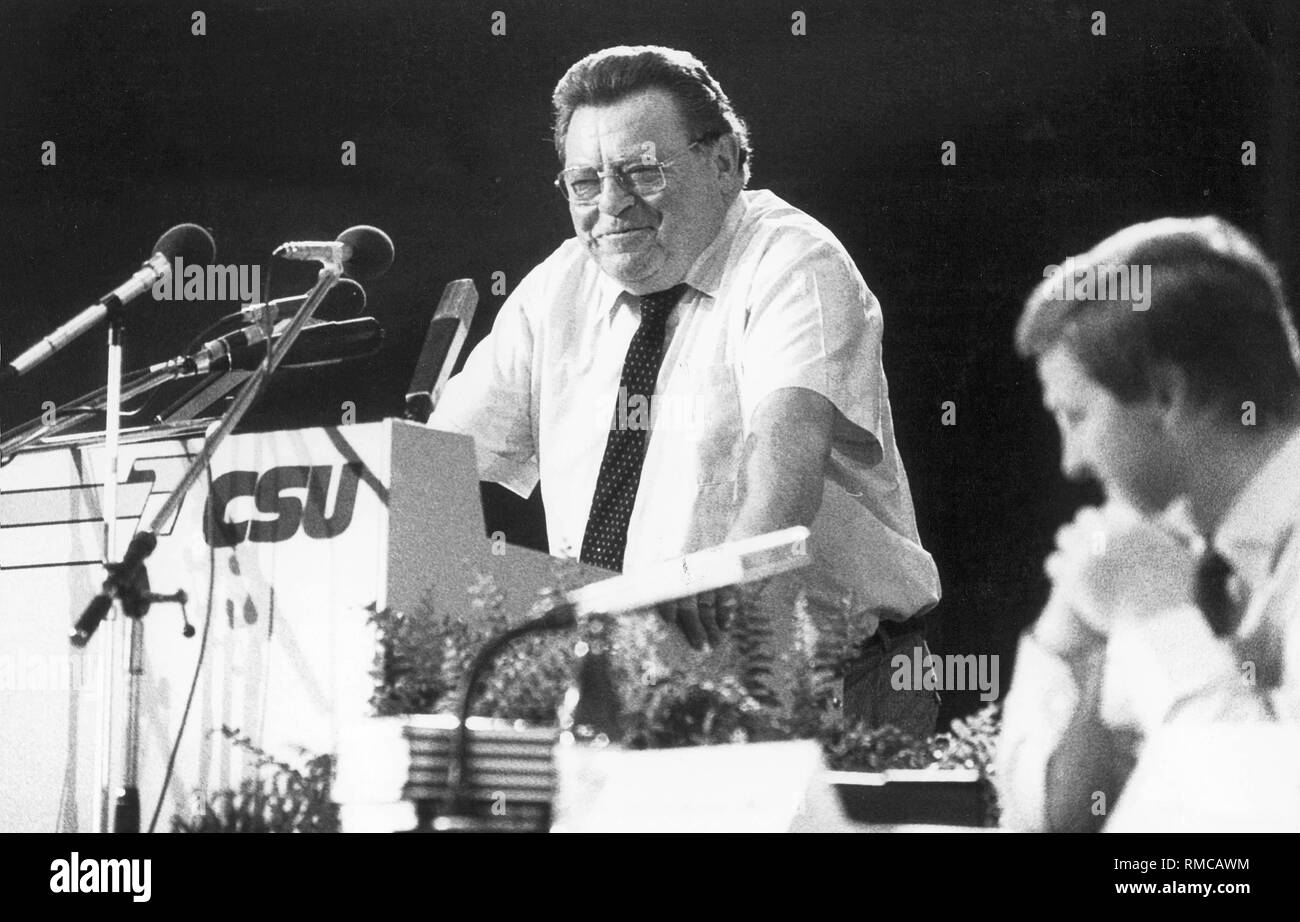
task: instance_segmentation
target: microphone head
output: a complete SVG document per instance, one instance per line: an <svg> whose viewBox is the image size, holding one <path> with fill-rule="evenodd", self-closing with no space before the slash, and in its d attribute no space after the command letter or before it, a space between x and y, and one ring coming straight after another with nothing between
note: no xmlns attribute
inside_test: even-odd
<svg viewBox="0 0 1300 922"><path fill-rule="evenodd" d="M153 249L152 254L162 254L169 263L179 256L186 264L209 265L215 259L216 249L214 240L207 230L195 224L187 223L174 226L160 237Z"/></svg>
<svg viewBox="0 0 1300 922"><path fill-rule="evenodd" d="M359 225L347 229L337 237L337 241L349 245L352 249L352 256L344 262L344 271L350 276L356 279L371 279L380 276L391 266L394 259L394 246L388 235L380 229L366 225Z"/></svg>
<svg viewBox="0 0 1300 922"><path fill-rule="evenodd" d="M318 310L314 313L314 317L347 318L359 317L367 305L367 298L363 287L356 281L346 277L339 280L326 295Z"/></svg>

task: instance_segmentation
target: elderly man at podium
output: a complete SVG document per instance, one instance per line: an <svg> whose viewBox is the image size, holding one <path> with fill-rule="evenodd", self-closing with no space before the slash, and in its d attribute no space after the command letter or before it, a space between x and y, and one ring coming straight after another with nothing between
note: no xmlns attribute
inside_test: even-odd
<svg viewBox="0 0 1300 922"><path fill-rule="evenodd" d="M1021 642L1004 716L998 768L1005 824L1024 830L1092 830L1111 820L1116 828L1262 828L1297 816L1300 788L1293 771L1273 763L1300 748L1300 346L1276 268L1240 230L1217 217L1159 220L1129 227L1051 271L1029 299L1016 335L1021 353L1036 360L1047 407L1055 416L1062 435L1062 469L1069 478L1096 477L1108 493L1102 509L1085 509L1058 534L1058 547L1046 565L1054 587L1045 611ZM1215 751L1229 737L1235 752Z"/></svg>
<svg viewBox="0 0 1300 922"><path fill-rule="evenodd" d="M621 572L725 542L797 525L811 527L809 567L771 580L749 603L736 590L702 593L660 607L675 643L700 651L721 648L742 604L768 613L781 644L793 642L793 609L853 618L864 641L850 657L843 688L846 712L874 724L892 723L918 734L932 731L937 711L935 690L891 687L893 652L925 655L923 616L940 598L936 567L918 539L908 481L896 446L881 355L882 311L843 246L825 227L768 191L747 191L751 151L745 125L705 66L689 53L658 47L616 47L594 53L571 67L554 89L555 141L562 168L555 183L567 203L575 233L525 277L504 303L489 334L447 386L429 426L474 435L482 476L526 497L542 480L550 551Z"/></svg>

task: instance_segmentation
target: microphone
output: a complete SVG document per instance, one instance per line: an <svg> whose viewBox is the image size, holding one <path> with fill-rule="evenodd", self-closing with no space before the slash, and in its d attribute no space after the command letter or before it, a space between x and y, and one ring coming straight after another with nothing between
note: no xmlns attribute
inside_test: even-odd
<svg viewBox="0 0 1300 922"><path fill-rule="evenodd" d="M338 362L366 356L378 350L384 339L384 331L375 318L367 317L342 321L314 323L304 328L285 359L286 366L301 367ZM259 324L252 324L206 343L191 355L178 357L151 367L149 373L168 371L175 372L181 377L233 370L253 370L264 359L267 349L266 328ZM272 339L278 338L283 329L278 327L272 331Z"/></svg>
<svg viewBox="0 0 1300 922"><path fill-rule="evenodd" d="M114 311L138 297L173 272L173 260L180 258L183 262L206 266L215 258L215 245L209 232L196 224L180 224L168 230L154 245L153 254L131 278L111 291L6 365L0 368L0 385L29 371L68 345Z"/></svg>
<svg viewBox="0 0 1300 922"><path fill-rule="evenodd" d="M313 315L313 319L345 319L360 316L366 306L367 300L363 287L354 280L343 278L327 293L323 302ZM309 295L302 294L276 299L268 302L258 302L245 305L241 308L240 314L243 321L250 324L267 322L275 323L283 316L295 314Z"/></svg>
<svg viewBox="0 0 1300 922"><path fill-rule="evenodd" d="M76 622L69 636L70 643L77 648L84 648L111 609L114 598L123 598L124 608L129 612L144 602L144 596L149 590L147 575L142 568L143 561L151 555L156 546L157 538L152 532L138 532L131 541L121 563L105 563L108 574L100 591L88 605Z"/></svg>
<svg viewBox="0 0 1300 922"><path fill-rule="evenodd" d="M340 267L345 274L355 279L371 279L381 275L393 264L394 248L391 239L380 229L365 224L346 229L335 241L292 241L281 244L271 255L288 259L319 262Z"/></svg>
<svg viewBox="0 0 1300 922"><path fill-rule="evenodd" d="M423 424L428 420L461 350L472 322L478 298L476 287L471 279L458 279L447 284L430 324L406 396L406 419Z"/></svg>

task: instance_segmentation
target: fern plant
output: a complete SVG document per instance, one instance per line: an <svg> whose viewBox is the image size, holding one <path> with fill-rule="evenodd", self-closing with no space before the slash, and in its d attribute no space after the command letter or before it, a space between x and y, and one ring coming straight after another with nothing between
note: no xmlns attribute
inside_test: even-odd
<svg viewBox="0 0 1300 922"><path fill-rule="evenodd" d="M663 629L654 618L627 619L610 638L610 658L625 717L624 741L631 748L659 748L793 738L819 739L832 769L874 771L903 768L974 768L984 780L990 818L997 818L991 780L999 716L996 704L925 739L916 739L894 727L847 726L835 697L844 667L866 638L849 598L799 595L793 612L794 644L780 651L770 609L747 603L729 632L731 649L720 672L667 667L658 653ZM490 577L476 573L467 589L474 617L437 611L429 596L410 614L371 610L381 641L375 666L372 705L379 716L453 711L464 674L480 645L530 614L512 611ZM172 821L178 831L325 831L337 828L337 815L328 797L332 758L314 755L301 770L256 748L248 738L227 729L231 744L253 754L258 773L234 791L220 792L194 819ZM572 678L573 649L580 633L532 635L503 650L477 694L474 714L551 725ZM565 561L557 561L554 577L560 587L570 583Z"/></svg>
<svg viewBox="0 0 1300 922"><path fill-rule="evenodd" d="M273 756L253 744L252 740L237 729L223 726L221 732L231 745L250 754L255 766L255 775L241 779L238 789L224 789L206 799L193 817L173 816L172 831L190 833L319 833L339 831L338 811L330 796L335 758L329 754L317 755L302 751L305 762L301 769Z"/></svg>

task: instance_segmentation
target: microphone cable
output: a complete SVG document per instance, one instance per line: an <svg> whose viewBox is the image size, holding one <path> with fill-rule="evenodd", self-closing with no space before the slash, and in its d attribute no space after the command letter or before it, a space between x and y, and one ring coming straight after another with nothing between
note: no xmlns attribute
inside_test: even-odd
<svg viewBox="0 0 1300 922"><path fill-rule="evenodd" d="M205 660L213 614L215 587L216 553L215 545L209 543L209 572L206 611L198 656L181 718L169 756L163 779L147 832L154 832L174 772L175 764L191 711L197 687ZM208 463L205 467L209 494L213 488L212 466Z"/></svg>
<svg viewBox="0 0 1300 922"><path fill-rule="evenodd" d="M214 606L216 559L216 547L209 542L209 574L206 610L200 648L182 716L170 754L162 783L148 829L149 834L154 832L174 772L175 764L187 725L197 687L205 660ZM270 279L271 272L268 264L261 297L264 303L269 303ZM207 463L205 467L209 496L213 489L213 477L211 465ZM198 345L205 340L200 339Z"/></svg>

